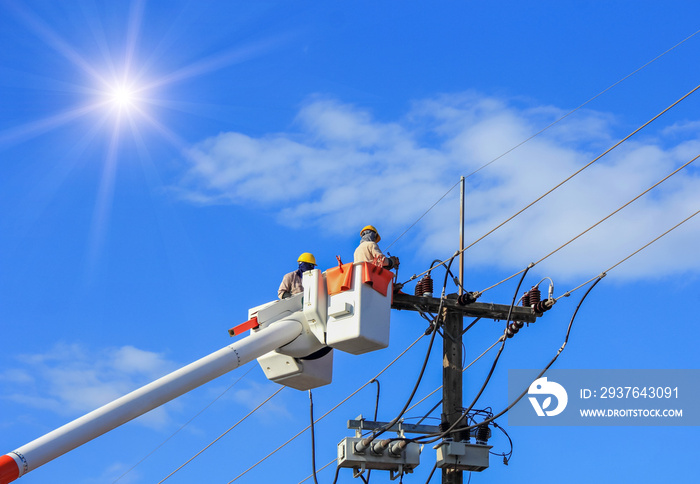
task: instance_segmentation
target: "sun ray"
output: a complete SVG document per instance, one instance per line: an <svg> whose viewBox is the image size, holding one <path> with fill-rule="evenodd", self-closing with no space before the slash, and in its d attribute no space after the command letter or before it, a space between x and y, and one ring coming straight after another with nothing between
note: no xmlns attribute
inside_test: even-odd
<svg viewBox="0 0 700 484"><path fill-rule="evenodd" d="M7 144L11 144L29 139L67 124L77 119L85 116L105 106L107 101L87 105L68 110L54 115L0 132L0 145Z"/></svg>
<svg viewBox="0 0 700 484"><path fill-rule="evenodd" d="M99 185L97 198L94 209L88 245L88 266L89 274L93 274L103 246L106 235L110 212L114 193L120 125L116 123L113 128L111 135L106 157L103 164L102 174Z"/></svg>
<svg viewBox="0 0 700 484"><path fill-rule="evenodd" d="M12 4L11 7L14 11L25 23L34 32L45 41L46 45L53 49L93 78L97 81L104 85L106 80L102 74L98 71L86 60L75 51L64 39L59 36L43 22L23 8L16 4Z"/></svg>
<svg viewBox="0 0 700 484"><path fill-rule="evenodd" d="M261 54L280 44L287 37L283 36L277 37L254 43L244 47L238 47L209 57L162 76L142 86L142 90L150 90L154 88L159 87L218 70L225 67L244 62Z"/></svg>
<svg viewBox="0 0 700 484"><path fill-rule="evenodd" d="M121 56L117 57L105 29L107 25L100 20L99 12L91 12L85 20L92 35L89 45L94 45L101 60L89 58L88 53L69 43L70 37L63 37L32 11L18 3L10 4L10 10L28 30L73 69L70 78L52 80L61 84L63 93L85 95L89 98L85 104L0 132L0 146L19 142L80 121L88 128L82 132L91 134L89 145L98 131L108 131L106 145L100 144L105 151L100 164L101 172L98 180L91 225L87 235L88 242L86 276L89 280L94 274L109 230L110 214L116 190L116 180L123 145L128 135L143 156L151 150L150 132L155 134L187 158L188 144L162 120L158 108L164 106L178 110L187 102L182 99L169 100L161 94L168 86L256 58L284 44L289 38L288 34L263 39L213 54L184 66L155 76L149 75L157 70L157 62L168 53L166 45L162 43L144 59L140 46L144 13L147 5L145 0L131 0L128 10L126 27L124 31ZM98 122L87 122L93 116Z"/></svg>
<svg viewBox="0 0 700 484"><path fill-rule="evenodd" d="M149 123L165 139L175 148L182 152L187 149L187 143L164 125L144 111L139 108L139 106L135 106L134 108L139 114L140 118Z"/></svg>
<svg viewBox="0 0 700 484"><path fill-rule="evenodd" d="M131 5L127 27L127 32L126 36L125 49L124 80L130 77L136 49L140 36L145 2L142 0L134 0Z"/></svg>

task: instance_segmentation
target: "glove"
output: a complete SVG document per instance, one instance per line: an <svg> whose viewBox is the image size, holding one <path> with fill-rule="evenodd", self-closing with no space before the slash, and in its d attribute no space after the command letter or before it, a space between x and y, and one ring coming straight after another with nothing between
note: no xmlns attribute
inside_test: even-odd
<svg viewBox="0 0 700 484"><path fill-rule="evenodd" d="M388 259L390 263L389 268L389 269L398 268L400 263L399 260L399 258L395 256L390 256Z"/></svg>

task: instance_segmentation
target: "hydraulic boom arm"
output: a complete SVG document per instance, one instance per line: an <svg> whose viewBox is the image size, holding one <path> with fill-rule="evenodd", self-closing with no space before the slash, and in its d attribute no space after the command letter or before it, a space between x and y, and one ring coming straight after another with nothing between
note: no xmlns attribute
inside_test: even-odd
<svg viewBox="0 0 700 484"><path fill-rule="evenodd" d="M249 309L249 321L232 329L234 334L250 329L250 335L103 406L11 452L0 457L0 484L7 484L69 451L181 395L257 358L268 379L289 387L304 390L331 383L333 354L328 347L355 354L361 354L387 347L389 342L389 330L393 273L367 263L349 263L321 273L317 268L303 273L303 292L286 299L274 301Z"/></svg>
<svg viewBox="0 0 700 484"><path fill-rule="evenodd" d="M252 334L132 392L85 415L11 452L0 457L0 484L6 484L81 445L165 403L296 339L302 331L302 325L299 321L286 319L274 323Z"/></svg>

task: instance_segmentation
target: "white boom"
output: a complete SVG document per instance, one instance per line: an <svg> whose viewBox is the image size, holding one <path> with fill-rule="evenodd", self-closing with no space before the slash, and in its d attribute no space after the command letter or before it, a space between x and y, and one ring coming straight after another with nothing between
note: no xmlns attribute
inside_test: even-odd
<svg viewBox="0 0 700 484"><path fill-rule="evenodd" d="M326 346L357 355L387 347L389 340L389 324L393 273L368 263L349 263L328 270L324 273L317 269L305 272L303 276L304 292L283 300L273 301L249 310L249 321L230 330L233 336L251 328L250 335L99 408L11 452L0 457L0 484L6 484L83 444L187 392L247 363L256 358L269 380L301 390L313 388L330 383L332 378L332 353Z"/></svg>
<svg viewBox="0 0 700 484"><path fill-rule="evenodd" d="M169 374L83 416L5 455L0 458L0 484L6 484L71 450L171 400L265 354L291 342L299 336L302 330L302 324L295 320L283 320L271 324L267 327Z"/></svg>

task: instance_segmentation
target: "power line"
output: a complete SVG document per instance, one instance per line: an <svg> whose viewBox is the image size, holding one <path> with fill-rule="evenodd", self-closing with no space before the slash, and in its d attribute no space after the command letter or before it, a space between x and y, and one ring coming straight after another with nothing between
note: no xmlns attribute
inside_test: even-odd
<svg viewBox="0 0 700 484"><path fill-rule="evenodd" d="M434 325L428 349L421 368L418 378L410 395L404 406L393 420L377 432L373 432L371 436L365 439L366 443L370 443L398 422L409 406L417 391L418 387L421 382L428 363L434 341L439 329L439 319L444 317L442 311L442 307L448 279L450 272L451 261L446 268L446 272L441 293L440 305L437 312L437 316L434 322ZM448 337L449 335L444 327L442 327Z"/></svg>
<svg viewBox="0 0 700 484"><path fill-rule="evenodd" d="M413 275L406 283L423 275L438 266L443 265L475 245L482 240L518 216L556 190L606 155L636 134L664 114L684 100L700 88L700 85L698 85L646 122L626 136L585 165L569 176L527 205L467 246L459 250L451 257L441 262L435 266L417 275Z"/></svg>
<svg viewBox="0 0 700 484"><path fill-rule="evenodd" d="M183 468L219 440L245 420L259 409L266 403L275 396L283 390L287 386L282 386L241 419L219 436L188 460L173 471L162 480L157 483L162 484L166 480Z"/></svg>
<svg viewBox="0 0 700 484"><path fill-rule="evenodd" d="M501 412L478 423L464 427L456 428L450 428L445 431L438 434L427 435L410 440L427 445L443 438L451 432L462 432L470 430L474 428L482 426L491 422L502 416L521 400L527 393L529 389L524 389L526 390ZM571 329L575 318L583 302L591 291L604 276L602 273L597 279L593 285L591 285L580 301L572 317L568 326L564 342L555 355L535 379L540 378L554 363L563 351L568 342ZM467 412L471 409L466 409ZM467 414L465 413L463 417Z"/></svg>
<svg viewBox="0 0 700 484"><path fill-rule="evenodd" d="M463 373L470 367L497 345L501 340L500 336L499 339L495 341L492 345L483 352L468 365L462 369ZM428 394L409 408L407 409L406 413L410 412L413 409L433 395L444 387L441 385ZM438 403L438 404L442 402L442 398Z"/></svg>
<svg viewBox="0 0 700 484"><path fill-rule="evenodd" d="M460 181L451 186L431 207L427 210L414 222L400 235L390 244L386 248L387 251L390 248L401 238L409 231L437 205L441 201L456 187L462 182Z"/></svg>
<svg viewBox="0 0 700 484"><path fill-rule="evenodd" d="M333 459L325 465L319 469L318 468L317 473L325 469L334 463L338 462L337 461L337 459ZM308 480L313 478L313 474L311 475L299 482L298 484L302 484Z"/></svg>
<svg viewBox="0 0 700 484"><path fill-rule="evenodd" d="M527 138L480 167L464 177L465 179L470 177L533 139L560 122L616 86L675 49L699 33L699 29L676 44L639 67L593 96L583 103L568 112ZM451 187L425 212L389 245L387 249L391 247L409 231L461 182L457 182Z"/></svg>
<svg viewBox="0 0 700 484"><path fill-rule="evenodd" d="M508 338L506 338L504 334L500 339L502 342L497 354L492 364L488 374L479 390L469 406L463 412L461 416L450 425L448 429L443 432L443 435L447 435L454 430L472 409L486 388L493 374L497 364L504 349ZM513 309L522 283L532 265L528 265L519 282L516 288L508 314L506 318L506 322L510 320Z"/></svg>
<svg viewBox="0 0 700 484"><path fill-rule="evenodd" d="M312 471L313 479L315 484L318 484L317 475L315 453L315 434L314 423L313 402L312 393L310 389L308 390L310 409L310 417L311 439L311 451Z"/></svg>
<svg viewBox="0 0 700 484"><path fill-rule="evenodd" d="M560 297L568 296L574 291L588 284L593 281L595 281L589 288L584 295L576 308L568 326L564 342L550 362L535 379L540 378L553 364L563 351L568 342L572 326L575 318L583 302L591 291L610 271L640 252L698 214L700 210L698 210L657 237L604 271L600 274ZM421 437L411 440L418 441L424 444L428 444L436 441L453 431L466 431L491 422L503 415L519 402L528 391L526 390L502 411L494 416L474 425L455 429L451 428L434 437L428 436ZM430 440L421 440L427 438Z"/></svg>
<svg viewBox="0 0 700 484"><path fill-rule="evenodd" d="M415 341L404 350L376 375L361 386L317 419L314 421L317 423L339 407L367 386L369 385L389 368L425 336L425 334L421 334ZM308 425L284 443L279 446L274 450L241 473L232 480L227 483L230 484L238 479L260 464L297 438L311 427Z"/></svg>
<svg viewBox="0 0 700 484"><path fill-rule="evenodd" d="M601 273L601 275L594 277L573 289L568 291L555 299L556 302L563 297L568 297L573 292L586 285L597 278L605 275L618 266L632 257L657 241L689 220L696 216L700 211L698 210L657 237L640 248L618 262L606 270Z"/></svg>
<svg viewBox="0 0 700 484"><path fill-rule="evenodd" d="M700 155L698 155L693 158L672 172L638 195L614 211L582 232L534 263L536 265L543 261L555 253L580 237L617 213L665 181L692 163L700 157Z"/></svg>
<svg viewBox="0 0 700 484"><path fill-rule="evenodd" d="M531 140L585 106L605 93L657 60L673 50L700 32L700 29L657 56L606 88L586 101L529 137L482 166L465 177L465 179L475 174L509 153Z"/></svg>
<svg viewBox="0 0 700 484"><path fill-rule="evenodd" d="M539 264L580 237L625 208L662 183L698 159L700 156L699 154L657 182L603 218L560 246L537 261L532 263L532 266ZM522 273L526 269L524 269L505 279L478 292L479 295L501 284Z"/></svg>
<svg viewBox="0 0 700 484"><path fill-rule="evenodd" d="M254 367L251 366L244 374L235 381L218 396L186 422L172 434L168 437L145 456L121 475L111 483L113 484L120 480L135 468L147 459L160 448L188 425L196 418L205 411L245 377Z"/></svg>

